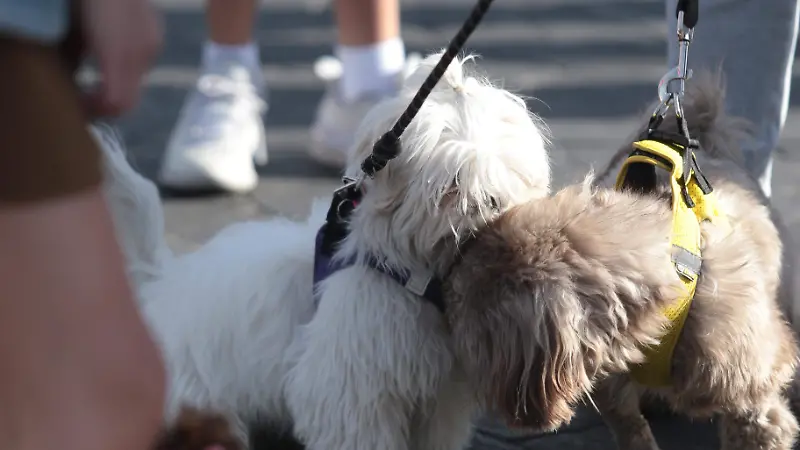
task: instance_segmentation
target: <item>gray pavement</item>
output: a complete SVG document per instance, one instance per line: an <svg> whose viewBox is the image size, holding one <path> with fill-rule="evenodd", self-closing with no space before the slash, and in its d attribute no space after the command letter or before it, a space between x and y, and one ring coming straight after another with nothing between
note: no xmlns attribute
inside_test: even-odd
<svg viewBox="0 0 800 450"><path fill-rule="evenodd" d="M578 180L592 165L601 169L614 149L634 129L638 115L656 94L656 83L665 70L664 11L662 0L498 0L469 43L469 49L482 55L482 66L494 80L503 80L507 87L531 97L530 107L546 119L556 139L552 154L556 187ZM307 130L323 88L312 74L311 65L316 57L329 53L334 37L330 11L319 6L324 0L269 0L261 6L257 35L270 88L270 111L266 120L271 164L263 169L261 185L251 196L164 197L168 242L179 251L191 250L228 223L246 219L285 215L302 218L313 197L327 195L338 183L337 175L306 158ZM140 106L120 123L135 165L149 177L154 174L183 97L196 77L200 46L205 36L202 0L157 0L165 15L166 35L165 51L148 79L146 94ZM403 30L409 50L426 53L445 46L471 7L472 0L408 0L403 2ZM568 428L550 436L511 436L491 426L482 427L473 448L557 449L613 449L609 435L595 414L586 412ZM800 167L800 113L800 97L794 95L781 152L776 163L774 198L795 238L800 238L800 212L791 206L800 186L794 179ZM663 450L717 448L713 428L654 413L652 423ZM269 445L261 435L258 448L296 448L290 445Z"/></svg>

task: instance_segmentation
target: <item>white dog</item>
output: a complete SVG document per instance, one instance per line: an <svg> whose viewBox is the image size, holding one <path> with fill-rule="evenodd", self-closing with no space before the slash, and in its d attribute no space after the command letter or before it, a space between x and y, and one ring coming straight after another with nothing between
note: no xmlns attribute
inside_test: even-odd
<svg viewBox="0 0 800 450"><path fill-rule="evenodd" d="M462 59L454 61L403 136L400 155L363 186L363 198L351 217L350 233L336 257L356 262L333 273L317 287L317 307L313 282L314 238L324 219L325 205L316 203L306 224L280 219L239 224L227 227L201 249L177 258L164 249L161 212L154 193L128 182L129 189L109 189L111 204L128 205L114 210L125 251L132 260L132 276L138 280L143 314L163 348L169 368L168 421L181 403L226 412L244 440L247 422L265 420L292 427L296 437L312 450L458 450L468 443L476 404L451 353L447 328L435 306L401 286L387 271L418 273L442 277L458 255L458 245L485 223L509 207L549 193L550 171L543 131L520 98L466 74ZM401 114L441 55L426 57L396 97L377 105L363 122L346 170L355 177L375 142ZM110 186L139 176L129 168L110 177Z"/></svg>

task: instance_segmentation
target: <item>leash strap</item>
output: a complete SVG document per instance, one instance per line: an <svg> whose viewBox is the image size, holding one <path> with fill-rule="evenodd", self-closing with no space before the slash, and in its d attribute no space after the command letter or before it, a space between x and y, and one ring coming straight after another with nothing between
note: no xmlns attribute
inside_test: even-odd
<svg viewBox="0 0 800 450"><path fill-rule="evenodd" d="M400 153L400 138L421 108L427 98L445 73L451 62L463 48L467 40L477 27L492 4L493 0L479 0L455 36L448 45L445 52L424 82L404 112L391 129L382 136L373 147L373 151L363 162L361 167L365 175L371 178Z"/></svg>
<svg viewBox="0 0 800 450"><path fill-rule="evenodd" d="M401 137L449 66L452 61L463 48L467 40L477 27L494 0L479 0L455 36L448 45L444 53L415 95L410 103L389 131L382 135L373 147L372 153L362 162L361 167L364 176L371 178L399 154ZM349 231L349 218L363 196L362 180L344 178L343 186L335 191L326 217L326 221L318 233L315 261L315 285L334 271L343 268L334 263L333 256L339 243L346 238ZM384 270L380 264L371 264L375 269L387 274L410 291L426 299L443 311L444 305L441 293L441 281L436 278Z"/></svg>
<svg viewBox="0 0 800 450"><path fill-rule="evenodd" d="M678 0L676 10L676 18L683 12L683 23L686 28L694 28L698 22L699 16L699 9L698 0Z"/></svg>

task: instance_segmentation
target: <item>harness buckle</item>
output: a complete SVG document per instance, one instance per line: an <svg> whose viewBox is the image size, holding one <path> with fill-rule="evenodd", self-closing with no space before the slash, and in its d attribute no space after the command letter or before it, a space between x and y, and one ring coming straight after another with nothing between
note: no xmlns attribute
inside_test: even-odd
<svg viewBox="0 0 800 450"><path fill-rule="evenodd" d="M409 291L418 296L424 297L429 285L434 277L429 273L424 273L414 272L409 274L409 277L405 284L405 288Z"/></svg>

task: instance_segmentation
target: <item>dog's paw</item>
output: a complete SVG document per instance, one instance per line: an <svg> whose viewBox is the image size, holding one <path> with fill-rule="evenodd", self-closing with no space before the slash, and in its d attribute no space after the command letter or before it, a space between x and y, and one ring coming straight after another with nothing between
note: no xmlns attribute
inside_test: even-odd
<svg viewBox="0 0 800 450"><path fill-rule="evenodd" d="M184 407L173 425L162 432L153 450L245 450L245 445L238 440L232 432L229 422L223 415L209 411L203 411L192 408Z"/></svg>

